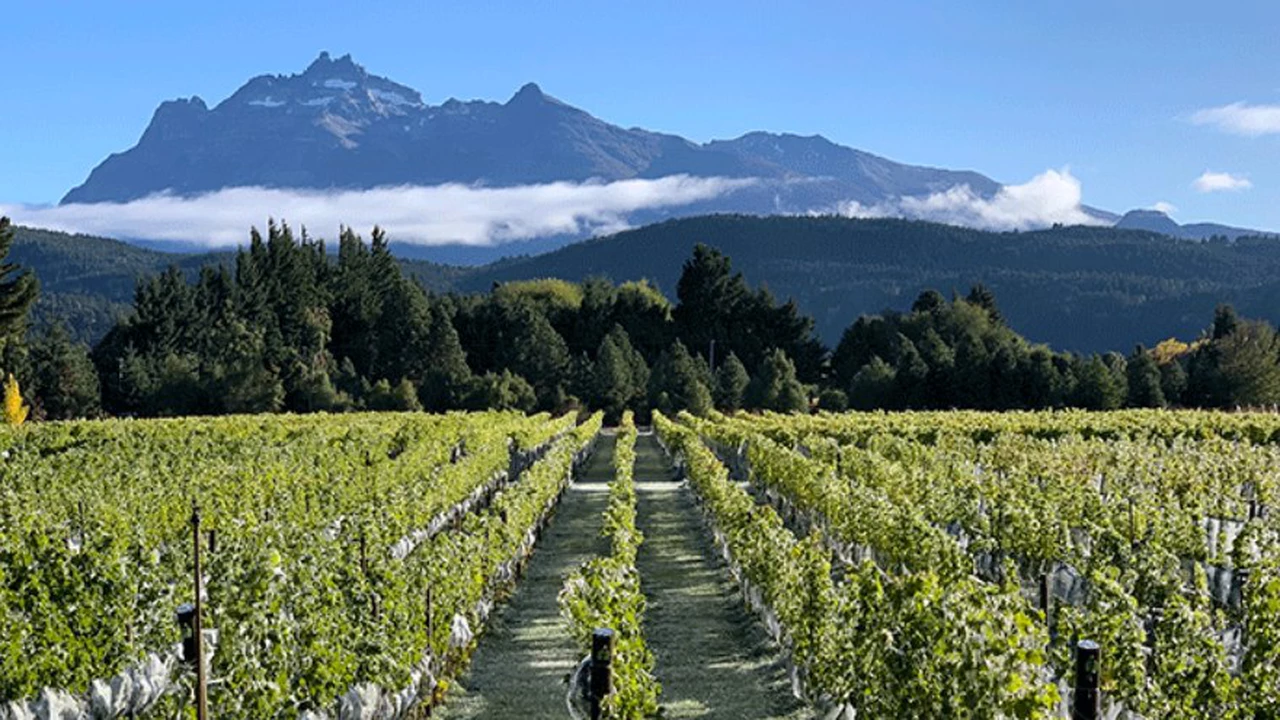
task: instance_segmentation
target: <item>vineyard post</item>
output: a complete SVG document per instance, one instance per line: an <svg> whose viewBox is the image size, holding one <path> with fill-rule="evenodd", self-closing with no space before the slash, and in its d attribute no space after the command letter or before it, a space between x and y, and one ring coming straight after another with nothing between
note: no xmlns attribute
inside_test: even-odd
<svg viewBox="0 0 1280 720"><path fill-rule="evenodd" d="M1039 591L1040 597L1040 606L1045 616L1046 623L1052 628L1051 614L1052 610L1051 575L1047 572L1041 574Z"/></svg>
<svg viewBox="0 0 1280 720"><path fill-rule="evenodd" d="M208 720L207 697L207 680L203 649L202 596L202 572L200 554L200 515L198 506L193 499L191 520L193 532L194 582L194 595L193 641L197 675L195 688L196 700L197 720Z"/></svg>
<svg viewBox="0 0 1280 720"><path fill-rule="evenodd" d="M1095 641L1083 640L1078 643L1076 650L1074 699L1073 703L1072 720L1097 720L1100 716L1100 694L1099 690L1100 672L1100 647Z"/></svg>
<svg viewBox="0 0 1280 720"><path fill-rule="evenodd" d="M592 720L599 720L602 712L602 701L611 691L611 668L615 634L613 630L606 628L599 628L593 631L590 668L590 711Z"/></svg>
<svg viewBox="0 0 1280 720"><path fill-rule="evenodd" d="M433 590L432 586L428 586L426 592L426 621L428 640L428 649L434 634L433 609Z"/></svg>

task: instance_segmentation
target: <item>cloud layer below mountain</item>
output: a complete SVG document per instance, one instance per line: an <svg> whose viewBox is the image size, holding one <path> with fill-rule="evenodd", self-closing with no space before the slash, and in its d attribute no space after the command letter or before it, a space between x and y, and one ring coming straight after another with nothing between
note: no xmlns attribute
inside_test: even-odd
<svg viewBox="0 0 1280 720"><path fill-rule="evenodd" d="M854 217L903 217L991 230L1022 230L1049 226L1055 223L1097 225L1105 223L1086 212L1082 206L1081 183L1065 169L1060 171L1049 170L1020 185L1005 185L992 198L984 198L967 186L959 186L925 196L912 196L870 205L853 202L842 204L838 209L839 214Z"/></svg>
<svg viewBox="0 0 1280 720"><path fill-rule="evenodd" d="M194 197L159 195L124 203L73 204L49 207L0 206L0 212L22 225L127 239L182 242L215 247L233 247L246 241L249 227L260 226L270 216L323 234L344 225L360 229L382 226L394 241L422 245L464 244L481 246L558 235L614 232L627 227L627 216L636 211L670 208L711 200L756 183L753 179L701 178L678 175L654 179L638 179L601 183L555 183L503 188L485 188L453 184L427 187L395 187L353 191L316 191L251 187L232 188Z"/></svg>
<svg viewBox="0 0 1280 720"><path fill-rule="evenodd" d="M356 191L317 191L247 187L226 189L194 197L159 195L125 203L73 204L49 207L0 206L0 212L22 225L135 240L170 241L210 247L234 247L246 241L248 228L273 218L309 228L321 237L343 225L363 230L377 225L387 230L393 241L425 246L453 244L484 246L562 235L604 234L627 228L631 213L675 208L714 200L763 181L750 179L702 178L679 175L662 178L580 183L562 182L506 188L486 188L452 184L427 187L395 187ZM1081 183L1066 170L1049 170L1024 184L1005 186L989 199L963 185L926 196L903 197L871 205L850 202L838 205L836 213L854 217L905 217L993 230L1031 229L1055 224L1100 224L1081 208Z"/></svg>

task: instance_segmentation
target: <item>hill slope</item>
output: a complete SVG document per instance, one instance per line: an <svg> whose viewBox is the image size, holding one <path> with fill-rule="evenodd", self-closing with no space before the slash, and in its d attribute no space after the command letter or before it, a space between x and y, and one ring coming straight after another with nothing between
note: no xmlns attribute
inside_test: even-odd
<svg viewBox="0 0 1280 720"><path fill-rule="evenodd" d="M1280 322L1280 240L1247 237L1230 244L1185 242L1151 232L1091 227L1072 227L1022 233L990 233L922 222L811 217L708 216L670 221L575 244L542 255L510 259L478 268L458 268L402 259L404 268L434 291L486 292L496 282L546 277L580 280L593 275L620 281L649 277L671 297L684 262L699 241L723 250L750 282L767 284L778 296L796 298L803 310L815 317L820 335L831 345L859 314L908 309L922 289L964 292L977 281L993 288L1012 327L1033 340L1072 350L1129 350L1135 341L1150 344L1173 335L1191 339L1206 325L1217 302L1232 302L1244 314ZM231 254L181 255L142 249L100 238L19 228L11 259L36 270L43 284L36 319L64 315L83 338L98 338L130 304L136 279L174 264L192 273L202 265L229 262Z"/></svg>
<svg viewBox="0 0 1280 720"><path fill-rule="evenodd" d="M15 227L15 240L7 259L35 271L41 283L40 295L32 314L36 325L55 319L65 320L76 337L92 342L105 334L122 314L131 308L137 279L157 274L171 266L177 266L193 277L203 265L234 264L234 253L172 253L139 247L111 239L30 228ZM422 261L401 260L402 267L429 287L440 290L449 289L460 271Z"/></svg>
<svg viewBox="0 0 1280 720"><path fill-rule="evenodd" d="M778 296L794 297L805 311L814 315L821 335L829 344L837 341L842 330L860 314L890 309L907 310L921 289L964 292L977 281L993 288L1012 327L1032 339L1067 350L1129 350L1134 342L1153 343L1168 336L1194 337L1208 322L1216 302L1234 302L1243 313L1280 321L1280 241L1246 238L1230 245L1186 242L1150 232L1092 227L1071 227L1021 233L993 233L914 221L789 217L716 216L677 220L571 245L551 253L478 269L459 282L462 289L483 290L496 282L548 276L576 280L597 274L618 281L649 277L671 296L683 262L697 242L713 245L728 254L750 282L767 284Z"/></svg>

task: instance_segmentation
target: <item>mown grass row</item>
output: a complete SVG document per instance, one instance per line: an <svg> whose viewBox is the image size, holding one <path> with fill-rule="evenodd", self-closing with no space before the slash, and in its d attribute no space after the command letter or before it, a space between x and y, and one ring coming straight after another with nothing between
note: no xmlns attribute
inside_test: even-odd
<svg viewBox="0 0 1280 720"><path fill-rule="evenodd" d="M597 628L610 628L615 632L616 640L612 666L613 690L603 703L604 717L618 720L650 717L657 713L661 686L653 674L655 657L645 643L642 626L646 603L635 561L643 536L636 526L636 491L634 482L635 446L637 433L632 416L628 411L619 427L615 452L615 477L610 486L608 504L604 514L603 533L611 542L611 555L586 561L569 576L559 598L562 613L576 642L585 653L590 650L593 631Z"/></svg>

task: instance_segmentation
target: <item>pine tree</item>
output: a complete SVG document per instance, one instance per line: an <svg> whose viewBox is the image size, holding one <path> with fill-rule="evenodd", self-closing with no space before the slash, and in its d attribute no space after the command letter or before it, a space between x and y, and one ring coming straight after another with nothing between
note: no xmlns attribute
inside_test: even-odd
<svg viewBox="0 0 1280 720"><path fill-rule="evenodd" d="M0 345L19 338L25 332L28 313L38 294L38 283L34 274L30 272L26 272L16 263L4 262L14 240L15 234L8 217L0 217Z"/></svg>
<svg viewBox="0 0 1280 720"><path fill-rule="evenodd" d="M986 311L991 321L995 324L1003 324L1004 319L998 308L994 293L982 283L978 283L971 288L970 292L966 298L966 302L977 306Z"/></svg>
<svg viewBox="0 0 1280 720"><path fill-rule="evenodd" d="M422 404L427 410L438 411L457 408L463 403L470 391L471 373L460 339L446 308L442 303L434 303L430 310L430 326L428 334L428 354L425 360L425 375L419 392Z"/></svg>
<svg viewBox="0 0 1280 720"><path fill-rule="evenodd" d="M642 387L636 384L631 367L625 354L612 335L608 335L602 341L593 367L592 394L589 399L591 406L604 411L606 416L606 422L616 423L637 393L637 388Z"/></svg>
<svg viewBox="0 0 1280 720"><path fill-rule="evenodd" d="M1110 366L1102 356L1095 355L1084 364L1079 375L1075 396L1075 404L1079 407L1095 410L1114 410L1122 405L1126 397L1126 390L1123 377Z"/></svg>
<svg viewBox="0 0 1280 720"><path fill-rule="evenodd" d="M718 407L725 412L733 412L740 409L743 405L747 388L750 382L750 378L744 365L734 353L730 353L717 371L715 400Z"/></svg>
<svg viewBox="0 0 1280 720"><path fill-rule="evenodd" d="M1127 405L1131 407L1150 408L1164 407L1167 403L1163 393L1161 371L1154 358L1143 346L1139 345L1135 349L1127 364L1128 388Z"/></svg>
<svg viewBox="0 0 1280 720"><path fill-rule="evenodd" d="M31 343L30 352L31 376L31 395L35 398L43 417L52 420L62 420L95 416L101 412L101 392L99 379L86 346L72 341L64 324L56 323Z"/></svg>
<svg viewBox="0 0 1280 720"><path fill-rule="evenodd" d="M710 391L702 382L694 362L684 344L677 340L660 359L650 378L650 395L653 406L668 415L685 409L696 415L704 415L714 407Z"/></svg>
<svg viewBox="0 0 1280 720"><path fill-rule="evenodd" d="M809 409L808 397L804 387L797 379L794 365L783 350L778 348L767 355L753 379L748 391L748 402L753 407L781 412L803 412Z"/></svg>
<svg viewBox="0 0 1280 720"><path fill-rule="evenodd" d="M1229 334L1215 341L1218 352L1218 368L1226 394L1226 405L1252 407L1280 403L1280 337L1272 326L1264 321L1243 320L1238 322Z"/></svg>
<svg viewBox="0 0 1280 720"><path fill-rule="evenodd" d="M861 410L870 410L888 407L892 401L895 388L895 370L878 356L874 357L854 375L848 395L850 407Z"/></svg>

